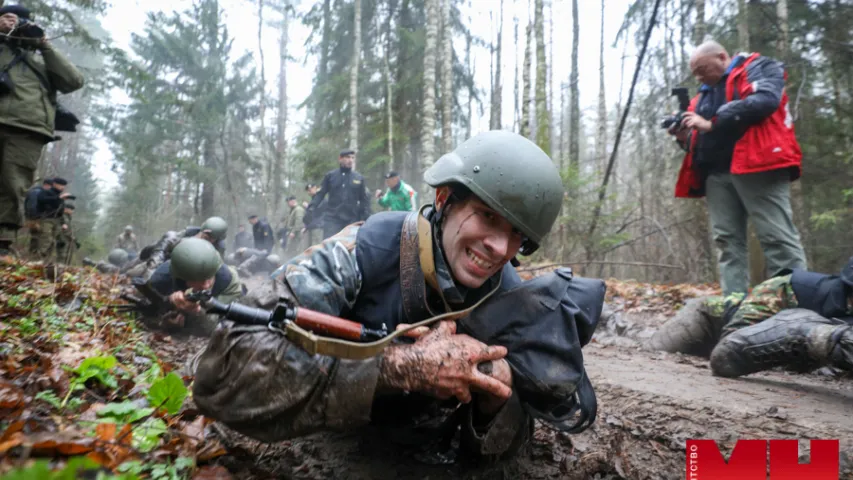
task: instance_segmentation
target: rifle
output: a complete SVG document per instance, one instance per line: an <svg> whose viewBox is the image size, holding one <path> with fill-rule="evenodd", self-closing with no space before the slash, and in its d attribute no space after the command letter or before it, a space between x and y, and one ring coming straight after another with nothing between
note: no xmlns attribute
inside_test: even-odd
<svg viewBox="0 0 853 480"><path fill-rule="evenodd" d="M357 342L369 342L381 339L389 334L386 330L370 329L359 323L308 309L285 302L279 302L272 311L251 307L233 302L225 304L209 296L209 291L206 299L203 295L205 292L192 292L192 299L199 298L208 313L218 314L227 319L245 325L267 326L281 330L286 328L291 324L320 335Z"/></svg>

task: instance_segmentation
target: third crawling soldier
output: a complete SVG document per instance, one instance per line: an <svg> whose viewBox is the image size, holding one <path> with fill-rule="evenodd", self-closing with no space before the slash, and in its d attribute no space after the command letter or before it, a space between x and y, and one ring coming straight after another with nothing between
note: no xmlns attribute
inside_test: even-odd
<svg viewBox="0 0 853 480"><path fill-rule="evenodd" d="M718 376L735 377L775 367L784 367L798 371L807 371L828 365L847 370L853 369L853 334L853 257L838 276L799 270L788 271L759 284L740 303L737 296L704 298L692 300L676 317L666 324L652 337L650 345L653 349L710 356L712 373Z"/></svg>
<svg viewBox="0 0 853 480"><path fill-rule="evenodd" d="M126 251L132 256L138 253L139 249L137 238L133 232L133 228L131 225L127 225L122 233L116 236L115 247Z"/></svg>
<svg viewBox="0 0 853 480"><path fill-rule="evenodd" d="M82 259L82 263L85 265L94 267L102 273L110 274L119 273L122 268L128 263L129 257L128 253L125 250L116 248L109 252L107 259L107 262L95 262L87 257Z"/></svg>
<svg viewBox="0 0 853 480"><path fill-rule="evenodd" d="M231 302L244 294L243 286L233 268L225 265L217 251L209 242L196 238L185 238L175 246L170 259L159 265L145 285L137 287L150 299L163 305L167 304L172 313L163 319L163 327L184 329L189 333L206 336L215 328L218 318L205 314L198 302L193 302L186 298L186 292L191 289L196 292L207 291L220 302Z"/></svg>
<svg viewBox="0 0 853 480"><path fill-rule="evenodd" d="M370 214L370 204L363 176L353 169L356 152L352 150L342 150L339 156L339 167L327 173L323 179L319 192L313 197L309 206L309 210L319 205L328 195L328 202L325 209L323 229L324 238L329 238L350 224L367 219Z"/></svg>
<svg viewBox="0 0 853 480"><path fill-rule="evenodd" d="M127 270L128 275L146 277L160 265L171 257L172 251L179 242L185 238L197 237L207 241L224 257L225 246L224 241L227 234L227 223L223 218L214 216L209 218L199 227L189 226L182 232L168 231L151 247L150 255L146 255L144 262L141 254L138 263Z"/></svg>

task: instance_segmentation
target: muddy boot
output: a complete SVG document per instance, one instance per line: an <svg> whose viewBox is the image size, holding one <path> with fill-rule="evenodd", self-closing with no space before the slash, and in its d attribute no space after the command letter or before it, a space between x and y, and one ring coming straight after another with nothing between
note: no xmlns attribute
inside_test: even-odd
<svg viewBox="0 0 853 480"><path fill-rule="evenodd" d="M708 358L717 342L722 328L725 322L722 313L725 308L715 308L714 301L723 302L719 297L703 297L689 300L681 310L671 319L661 326L649 340L648 347L653 350L687 354Z"/></svg>
<svg viewBox="0 0 853 480"><path fill-rule="evenodd" d="M802 309L790 309L781 312L760 323L738 330L723 338L711 354L710 366L714 376L729 377L736 377L770 369L780 367L799 372L807 372L832 363L850 366L853 358L853 337L850 332L851 327L842 321L827 319L810 310Z"/></svg>

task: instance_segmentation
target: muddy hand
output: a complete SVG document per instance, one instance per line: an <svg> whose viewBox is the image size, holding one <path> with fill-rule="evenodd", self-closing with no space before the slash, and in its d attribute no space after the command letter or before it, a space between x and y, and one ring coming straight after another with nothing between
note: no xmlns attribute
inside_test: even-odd
<svg viewBox="0 0 853 480"><path fill-rule="evenodd" d="M442 321L428 333L422 336L412 345L395 346L387 349L383 357L380 376L382 384L402 390L422 392L441 399L455 397L464 403L470 403L472 390L481 391L497 398L507 399L512 394L511 388L501 381L484 374L477 369L478 364L488 361L501 360L506 354L506 348L499 346L489 346L469 336L456 334L455 321Z"/></svg>
<svg viewBox="0 0 853 480"><path fill-rule="evenodd" d="M421 337L430 331L430 328L427 326L422 326L411 330L403 334L402 336L410 338L417 339ZM397 331L402 330L411 326L411 324L399 324L396 328Z"/></svg>

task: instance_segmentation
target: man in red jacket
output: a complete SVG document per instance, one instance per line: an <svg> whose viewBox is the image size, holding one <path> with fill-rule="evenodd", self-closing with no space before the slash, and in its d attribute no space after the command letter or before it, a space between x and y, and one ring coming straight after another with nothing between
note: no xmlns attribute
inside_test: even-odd
<svg viewBox="0 0 853 480"><path fill-rule="evenodd" d="M720 251L719 262L723 295L748 291L747 218L753 221L771 275L785 268L806 269L806 259L797 229L793 223L790 201L790 182L800 177L802 155L794 134L793 121L788 108L788 97L784 89L785 75L782 63L755 53L740 54L732 58L719 43L709 41L700 45L691 57L690 66L694 76L702 84L679 125L670 130L686 150L675 191L676 197L691 198L706 197L715 243Z"/></svg>

